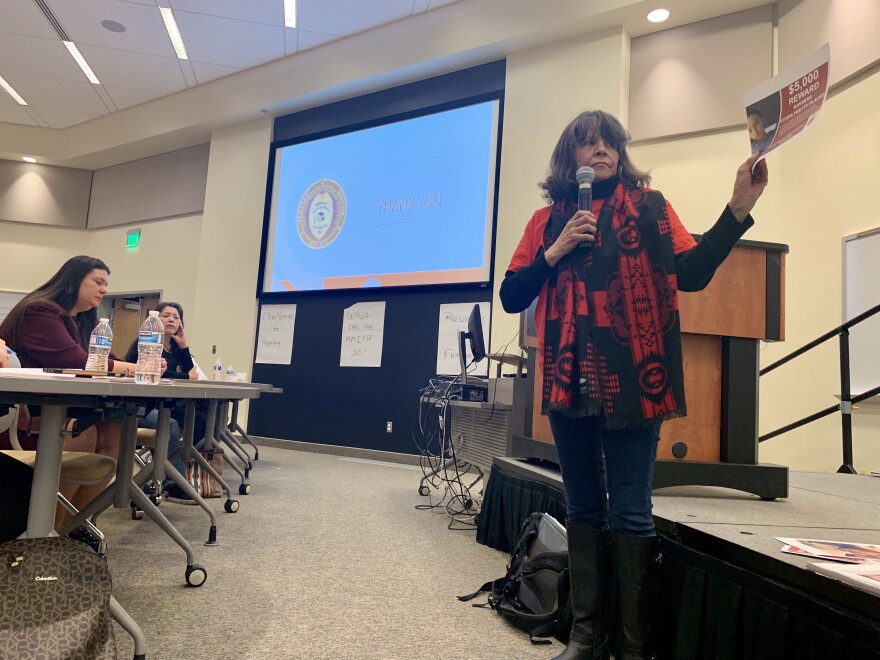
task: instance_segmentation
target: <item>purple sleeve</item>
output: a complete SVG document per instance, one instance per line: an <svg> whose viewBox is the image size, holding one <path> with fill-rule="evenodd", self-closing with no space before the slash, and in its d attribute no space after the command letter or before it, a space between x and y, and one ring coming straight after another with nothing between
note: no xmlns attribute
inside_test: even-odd
<svg viewBox="0 0 880 660"><path fill-rule="evenodd" d="M78 332L72 319L59 307L38 303L29 306L25 312L17 347L16 348L24 367L48 367L81 369L85 367L88 353L81 347L76 339Z"/></svg>

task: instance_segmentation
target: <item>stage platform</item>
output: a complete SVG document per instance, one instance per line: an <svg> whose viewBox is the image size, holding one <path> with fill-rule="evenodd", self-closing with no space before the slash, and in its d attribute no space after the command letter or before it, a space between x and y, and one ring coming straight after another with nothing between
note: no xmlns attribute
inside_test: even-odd
<svg viewBox="0 0 880 660"><path fill-rule="evenodd" d="M781 544L775 537L811 538L880 544L880 478L861 475L789 472L789 498L770 501L743 492L708 486L683 486L654 490L654 515L664 554L661 647L664 658L703 660L711 658L803 658L880 660L880 597L817 574L807 568L810 559L780 552ZM511 537L515 538L525 510L543 510L565 521L561 477L555 465L547 462L529 462L522 459L495 458L478 524L478 541L508 551Z"/></svg>

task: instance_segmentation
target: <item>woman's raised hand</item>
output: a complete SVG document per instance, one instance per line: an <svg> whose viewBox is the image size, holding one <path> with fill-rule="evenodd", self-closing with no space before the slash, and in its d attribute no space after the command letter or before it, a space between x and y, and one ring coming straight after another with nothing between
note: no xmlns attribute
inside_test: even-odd
<svg viewBox="0 0 880 660"><path fill-rule="evenodd" d="M729 204L731 210L738 221L742 222L749 214L764 190L768 182L768 170L765 158L756 163L761 154L755 151L737 170L733 191Z"/></svg>

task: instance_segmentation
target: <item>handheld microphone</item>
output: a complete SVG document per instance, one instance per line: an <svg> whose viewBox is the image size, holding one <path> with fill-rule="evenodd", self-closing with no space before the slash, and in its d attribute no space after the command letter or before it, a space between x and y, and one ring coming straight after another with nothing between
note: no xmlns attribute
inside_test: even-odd
<svg viewBox="0 0 880 660"><path fill-rule="evenodd" d="M590 166L583 166L576 171L576 179L578 183L578 210L591 210L592 204L592 183L595 177L595 172ZM585 248L589 248L592 244L588 242L581 242L577 247Z"/></svg>

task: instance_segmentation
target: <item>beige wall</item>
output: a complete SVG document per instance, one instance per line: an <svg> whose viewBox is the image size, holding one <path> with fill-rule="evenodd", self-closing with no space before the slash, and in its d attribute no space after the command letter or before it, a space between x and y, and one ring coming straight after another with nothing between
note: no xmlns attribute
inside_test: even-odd
<svg viewBox="0 0 880 660"><path fill-rule="evenodd" d="M80 229L64 229L55 227L14 222L0 222L0 289L9 290L31 291L49 279L63 262L72 256L86 253L88 248L88 232Z"/></svg>
<svg viewBox="0 0 880 660"><path fill-rule="evenodd" d="M187 329L190 328L190 311L195 303L195 288L196 272L200 257L198 250L202 223L201 214L172 219L89 231L87 253L105 261L111 270L111 292L161 291L163 299L178 302L184 307ZM126 233L133 228L141 228L141 244L139 249L134 251L125 249Z"/></svg>

